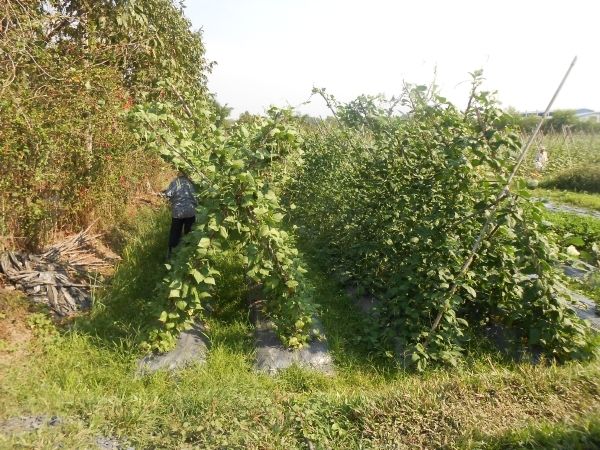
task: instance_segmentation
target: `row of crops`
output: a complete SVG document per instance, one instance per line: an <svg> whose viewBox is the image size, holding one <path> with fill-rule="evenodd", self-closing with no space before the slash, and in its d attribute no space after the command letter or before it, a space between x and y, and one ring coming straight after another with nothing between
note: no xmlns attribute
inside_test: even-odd
<svg viewBox="0 0 600 450"><path fill-rule="evenodd" d="M555 248L540 229L542 215L520 184L498 200L521 144L516 132L497 125L505 119L489 93L476 91L477 77L467 111L461 111L445 99L422 87L407 88L402 97L391 102L365 97L343 105L323 91L318 91L331 108L336 120L305 124L286 111L271 110L267 118L258 118L226 130L216 127L199 129L195 117L193 98L174 104L147 104L138 106L132 114L149 143L169 161L190 173L203 188L200 222L172 263L156 313L162 325L151 332L148 345L162 351L171 346L178 332L188 326L220 289L218 261L227 255L237 257L246 274L248 285L263 286L266 313L273 319L284 344L299 348L312 337L311 323L318 310L305 279L306 269L295 247L296 238L311 245L333 274L347 283L359 285L382 300L376 316L374 336L380 348L393 350L403 361L421 370L430 364L458 364L470 340L481 338L488 327L510 328L514 346L523 346L559 360L590 356L590 340L586 328L564 305L556 286ZM485 230L481 248L473 255L472 246L488 218L491 226ZM183 106L190 117L176 113ZM474 260L466 271L465 260Z"/></svg>
<svg viewBox="0 0 600 450"><path fill-rule="evenodd" d="M339 120L336 125L314 129L306 135L306 164L290 191L290 201L297 206L293 215L304 239L317 241L316 247L325 250L329 265L344 279L362 286L383 300L378 319L379 333L384 346L400 349L420 369L432 361L454 364L462 357L466 341L485 334L486 327L498 325L516 330L515 344L539 348L548 355L560 359L583 356L588 350L584 329L561 304L554 271L555 248L540 230L541 214L537 207L527 200L528 193L519 185L501 202L474 262L464 276L457 278L484 223L489 217L497 197L514 165L521 142L510 129L499 130L503 115L487 92L475 92L465 113L445 100L420 88L405 91L403 98L409 110L408 116L400 118L392 113L386 104L374 102L356 102L344 105L323 93ZM440 326L436 328L433 321L442 311Z"/></svg>
<svg viewBox="0 0 600 450"><path fill-rule="evenodd" d="M561 171L575 167L581 167L585 165L596 165L600 164L600 136L596 133L568 133L555 133L542 136L536 142L534 146L534 151L529 155L528 162L526 169L530 172L534 170L533 163L537 150L543 146L547 149L549 156L548 164L544 171L544 176L553 175Z"/></svg>
<svg viewBox="0 0 600 450"><path fill-rule="evenodd" d="M432 363L455 364L464 356L467 343L483 334L486 327L500 325L515 331L515 345L528 346L557 359L582 358L589 354L587 329L563 306L556 288L553 245L538 228L542 217L518 186L496 201L512 167L521 141L488 93L477 91L481 81L475 73L469 106L463 112L426 87L407 88L401 96L389 101L364 97L343 105L323 91L317 91L332 109L333 120L302 121L290 111L273 109L265 115L225 126L221 109L207 89L206 81L211 65L205 59L201 34L192 31L181 10L168 0L142 2L100 2L97 7L67 1L8 4L1 50L25 49L5 62L10 69L1 111L6 111L8 157L4 169L3 204L7 234L25 234L32 245L56 227L85 224L82 214L95 197L84 194L106 183L111 191L122 185L119 193L97 194L111 205L124 205L127 181L142 170L150 176L164 165L144 155L160 155L170 166L186 171L200 187L201 204L196 227L171 262L157 302L147 306L155 318L148 326L146 346L166 351L180 331L188 327L227 282L219 269L222 260L235 260L245 275L248 289L261 288L265 309L287 347L300 348L317 333L312 325L319 308L310 288L308 269L296 247L299 240L311 246L335 276L365 289L382 300L373 334L379 348L393 349L399 357L421 369ZM491 224L482 236L482 248L473 254L472 246L486 220ZM563 160L550 146L551 168ZM576 144L565 138L561 148Z"/></svg>

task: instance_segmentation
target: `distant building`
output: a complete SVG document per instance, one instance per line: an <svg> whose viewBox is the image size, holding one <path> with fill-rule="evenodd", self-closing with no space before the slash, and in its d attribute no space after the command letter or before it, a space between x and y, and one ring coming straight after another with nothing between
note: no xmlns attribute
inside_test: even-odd
<svg viewBox="0 0 600 450"><path fill-rule="evenodd" d="M542 116L544 115L544 111L524 111L526 112L521 112L520 115L524 117L533 116ZM551 112L548 114L551 115Z"/></svg>
<svg viewBox="0 0 600 450"><path fill-rule="evenodd" d="M586 121L596 122L600 122L600 112L596 112L591 110L577 110L576 112L576 116L579 120Z"/></svg>

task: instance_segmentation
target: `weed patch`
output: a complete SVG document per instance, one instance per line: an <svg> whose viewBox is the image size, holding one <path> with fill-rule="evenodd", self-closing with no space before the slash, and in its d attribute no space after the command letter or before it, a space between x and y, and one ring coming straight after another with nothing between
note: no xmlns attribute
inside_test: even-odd
<svg viewBox="0 0 600 450"><path fill-rule="evenodd" d="M540 186L544 188L568 190L577 192L600 193L600 165L586 165L584 166L578 166L558 172L550 178L541 182Z"/></svg>
<svg viewBox="0 0 600 450"><path fill-rule="evenodd" d="M522 428L497 436L487 437L478 435L460 446L465 449L492 450L524 449L531 450L542 449L569 450L583 450L600 448L600 416L596 412L586 416L577 418L572 422L566 422L555 423L543 422L539 424L530 424Z"/></svg>
<svg viewBox="0 0 600 450"><path fill-rule="evenodd" d="M8 291L0 288L0 367L7 365L25 354L27 346L32 337L32 332L28 322L31 311L31 307L23 295L16 291Z"/></svg>

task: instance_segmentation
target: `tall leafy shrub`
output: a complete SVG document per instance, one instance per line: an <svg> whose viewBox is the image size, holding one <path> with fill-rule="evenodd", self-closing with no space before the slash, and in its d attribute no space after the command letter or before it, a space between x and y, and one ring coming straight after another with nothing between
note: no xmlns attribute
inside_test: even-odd
<svg viewBox="0 0 600 450"><path fill-rule="evenodd" d="M124 114L136 103L150 99L177 99L179 91L191 91L213 104L205 83L209 65L204 58L204 47L199 33L192 31L180 8L170 0L126 1L27 0L3 3L0 14L0 173L0 227L4 236L13 236L20 244L32 247L42 244L49 232L58 228L71 229L85 225L95 216L109 223L117 219L132 192L165 167L157 155L143 153L139 137L131 130Z"/></svg>
<svg viewBox="0 0 600 450"><path fill-rule="evenodd" d="M492 226L468 271L459 278L462 267L514 164L520 141L509 127L496 125L504 118L489 93L476 91L477 78L467 111L461 111L445 99L420 87L408 90L391 105L365 97L347 105L338 104L333 97L321 92L337 117L337 124L325 124L309 131L305 137L305 166L288 193L289 202L295 204L294 217L300 226L301 238L315 240L318 248L325 249L328 264L344 277L366 287L382 299L379 315L380 336L421 369L431 362L456 364L464 352L464 344L472 332L490 324L500 324L515 330L515 344L538 348L552 358L563 359L584 357L589 349L586 328L561 301L553 268L553 247L539 230L540 214L518 188L504 194L493 219ZM405 105L405 115L393 114L393 105ZM441 311L442 319L438 327L433 324Z"/></svg>

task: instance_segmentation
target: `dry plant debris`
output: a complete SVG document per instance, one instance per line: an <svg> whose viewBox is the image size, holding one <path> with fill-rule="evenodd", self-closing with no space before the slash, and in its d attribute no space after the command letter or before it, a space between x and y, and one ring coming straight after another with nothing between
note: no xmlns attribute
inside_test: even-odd
<svg viewBox="0 0 600 450"><path fill-rule="evenodd" d="M91 306L90 288L91 290L90 274L99 273L106 273L119 258L101 246L97 241L99 235L91 234L89 228L54 245L41 254L31 254L16 252L6 252L0 255L0 270L14 287L26 293L33 302L48 305L52 311L60 317L64 317L79 311L87 309Z"/></svg>

